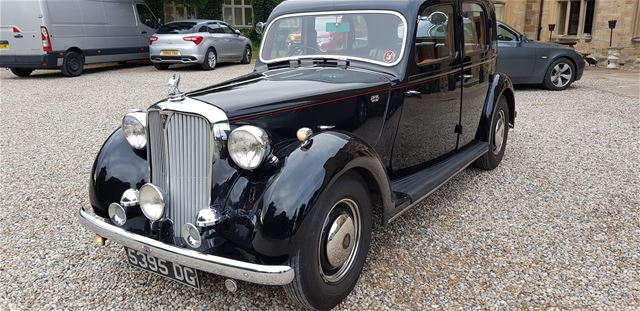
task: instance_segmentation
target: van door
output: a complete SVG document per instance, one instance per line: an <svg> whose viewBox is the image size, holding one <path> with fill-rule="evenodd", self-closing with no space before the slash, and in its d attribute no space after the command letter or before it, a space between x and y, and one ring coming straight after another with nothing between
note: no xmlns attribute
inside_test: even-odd
<svg viewBox="0 0 640 311"><path fill-rule="evenodd" d="M43 26L43 16L39 1L22 1L18 0L8 1L2 0L0 3L0 56L2 59L2 63L12 63L16 61L15 55L41 55L45 53L42 48L41 31L41 26ZM36 62L38 64L39 58Z"/></svg>
<svg viewBox="0 0 640 311"><path fill-rule="evenodd" d="M150 37L156 32L157 20L155 16L151 11L147 5L143 4L136 4L136 8L138 19L138 28L140 32L140 46L146 47L148 53L148 45Z"/></svg>
<svg viewBox="0 0 640 311"><path fill-rule="evenodd" d="M415 59L411 59L410 67L415 67L409 75L408 86L405 90L405 98L392 156L392 170L398 171L428 164L456 150L457 136L456 129L460 115L460 83L461 65L456 43L454 1L442 1L438 4L432 4L428 0L420 12L414 43Z"/></svg>

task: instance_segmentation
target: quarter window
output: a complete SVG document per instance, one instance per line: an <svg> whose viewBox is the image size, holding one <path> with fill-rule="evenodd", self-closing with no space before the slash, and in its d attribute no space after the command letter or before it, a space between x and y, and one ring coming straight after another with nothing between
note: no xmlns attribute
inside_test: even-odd
<svg viewBox="0 0 640 311"><path fill-rule="evenodd" d="M464 53L467 54L479 51L485 50L488 45L487 36L488 32L487 30L486 13L480 5L473 3L463 3L463 22L464 44Z"/></svg>
<svg viewBox="0 0 640 311"><path fill-rule="evenodd" d="M454 33L453 28L453 6L449 5L437 5L426 8L420 15L416 35L415 45L416 53L416 61L418 65L427 65L436 62L448 59L452 56L454 47L453 42L453 37Z"/></svg>

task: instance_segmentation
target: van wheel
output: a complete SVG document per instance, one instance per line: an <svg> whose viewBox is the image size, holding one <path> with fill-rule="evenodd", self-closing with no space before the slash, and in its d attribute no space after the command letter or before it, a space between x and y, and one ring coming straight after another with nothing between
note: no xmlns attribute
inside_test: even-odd
<svg viewBox="0 0 640 311"><path fill-rule="evenodd" d="M33 71L33 69L23 68L11 68L10 71L15 75L21 77L28 77Z"/></svg>
<svg viewBox="0 0 640 311"><path fill-rule="evenodd" d="M73 77L81 75L83 72L84 63L84 59L83 55L75 51L70 51L65 54L64 60L62 66L62 74L67 77Z"/></svg>
<svg viewBox="0 0 640 311"><path fill-rule="evenodd" d="M289 259L289 264L295 271L294 280L289 284L284 286L285 291L292 300L307 308L317 310L328 310L334 307L350 294L358 280L366 259L371 239L372 223L372 205L369 193L365 183L359 175L354 173L347 173L338 180L322 194L317 204L313 207L302 226L298 235L304 237L298 242L298 246Z"/></svg>
<svg viewBox="0 0 640 311"><path fill-rule="evenodd" d="M209 48L206 53L205 56L204 60L202 64L202 69L207 70L211 70L215 69L218 60L217 59L217 55L215 51L211 48Z"/></svg>
<svg viewBox="0 0 640 311"><path fill-rule="evenodd" d="M154 63L154 67L158 70L166 70L168 69L170 65L169 64L161 63Z"/></svg>
<svg viewBox="0 0 640 311"><path fill-rule="evenodd" d="M252 52L250 47L248 46L246 46L244 51L242 60L241 61L242 64L250 64L251 62L252 56Z"/></svg>
<svg viewBox="0 0 640 311"><path fill-rule="evenodd" d="M488 152L475 161L474 166L486 170L493 170L500 164L504 155L507 143L509 127L509 109L505 95L501 96L495 109L490 128L490 148Z"/></svg>

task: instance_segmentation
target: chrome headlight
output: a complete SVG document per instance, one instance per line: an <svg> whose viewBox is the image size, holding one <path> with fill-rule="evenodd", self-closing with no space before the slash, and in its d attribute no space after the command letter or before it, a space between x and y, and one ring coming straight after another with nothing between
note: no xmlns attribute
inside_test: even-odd
<svg viewBox="0 0 640 311"><path fill-rule="evenodd" d="M253 170L259 167L265 159L270 154L270 140L268 134L261 128L253 126L241 126L233 131L229 136L228 141L228 149L230 156L235 163L242 168L248 170Z"/></svg>
<svg viewBox="0 0 640 311"><path fill-rule="evenodd" d="M161 219L164 213L164 209L165 205L164 197L160 189L153 184L147 183L140 188L139 193L139 204L144 215L150 220L155 221Z"/></svg>
<svg viewBox="0 0 640 311"><path fill-rule="evenodd" d="M122 127L124 135L127 140L132 147L140 150L145 148L147 143L146 138L146 128L147 122L146 117L146 113L141 111L132 111L125 115L122 121Z"/></svg>

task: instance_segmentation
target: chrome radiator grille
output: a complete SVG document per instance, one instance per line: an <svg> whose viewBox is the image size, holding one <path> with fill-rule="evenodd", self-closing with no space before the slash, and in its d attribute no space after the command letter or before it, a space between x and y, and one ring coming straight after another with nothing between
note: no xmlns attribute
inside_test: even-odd
<svg viewBox="0 0 640 311"><path fill-rule="evenodd" d="M211 172L214 152L213 135L209 121L200 116L175 112L165 114L159 111L148 111L148 135L149 161L151 172L151 182L164 190L167 197L165 216L173 221L175 237L181 237L181 226L186 223L195 223L198 211L210 205Z"/></svg>

